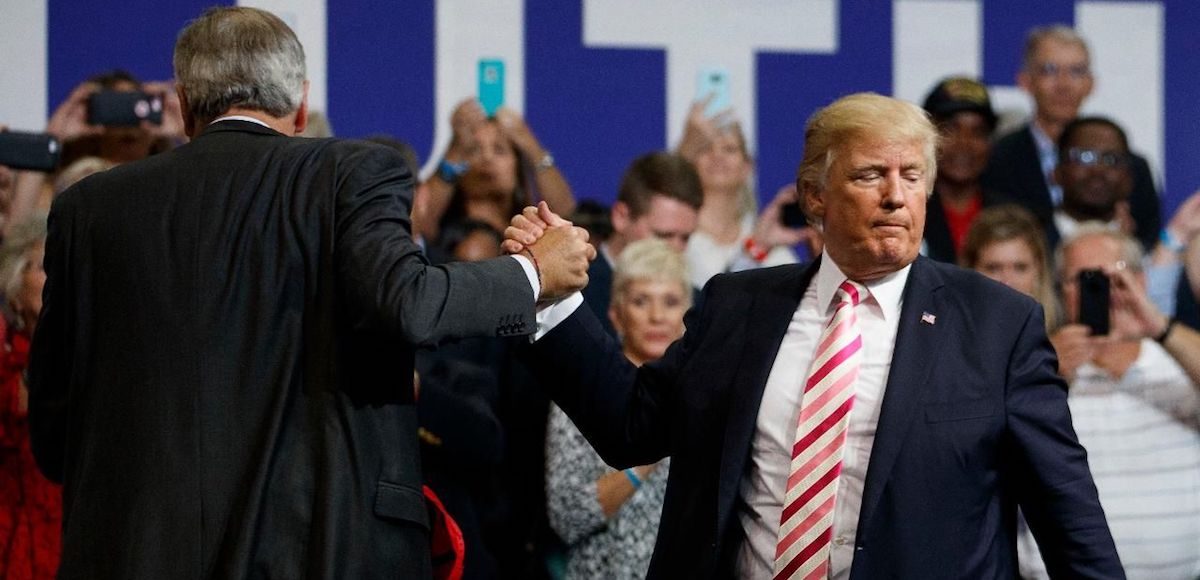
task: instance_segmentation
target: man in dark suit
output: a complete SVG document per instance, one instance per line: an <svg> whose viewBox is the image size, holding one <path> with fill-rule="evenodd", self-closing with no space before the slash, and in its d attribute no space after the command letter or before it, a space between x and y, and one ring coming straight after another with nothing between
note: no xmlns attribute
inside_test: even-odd
<svg viewBox="0 0 1200 580"><path fill-rule="evenodd" d="M1056 145L1063 128L1078 115L1084 100L1090 95L1093 85L1088 48L1084 39L1073 30L1063 25L1031 30L1027 40L1022 68L1016 81L1033 99L1035 108L1032 121L1018 130L1000 139L994 144L988 167L982 178L984 187L1026 207L1038 218L1046 229L1048 246L1052 251L1057 245L1061 237L1053 224L1053 212L1062 200L1062 193L1052 174L1058 162ZM1162 224L1160 201L1148 164L1143 157L1131 155L1130 166L1133 177L1133 189L1128 201L1129 212L1137 226L1135 236L1149 252L1157 242Z"/></svg>
<svg viewBox="0 0 1200 580"><path fill-rule="evenodd" d="M610 334L616 337L616 330L609 319L614 263L628 244L649 237L663 239L679 252L684 253L689 238L696 228L699 210L703 200L703 192L699 176L691 163L681 156L665 152L654 152L639 157L632 162L623 177L616 200L611 209L612 232L607 240L600 245L599 256L589 267L589 284L583 291L584 301L593 311Z"/></svg>
<svg viewBox="0 0 1200 580"><path fill-rule="evenodd" d="M826 252L816 263L716 276L705 289L703 305L689 314L686 333L661 360L638 369L627 363L588 309L577 308L530 346L553 396L610 465L621 468L672 457L671 471L650 578L1013 578L1017 571L1015 535L1018 505L1041 544L1050 572L1061 578L1123 578L1086 459L1071 427L1065 388L1044 329L1041 309L1033 300L971 272L918 257L927 197L934 181L936 130L916 106L878 95L862 94L841 98L809 120L798 183L810 216L822 226ZM533 217L529 211L514 220L504 247L517 251L556 219L546 213ZM574 296L548 308L571 311ZM795 463L810 453L814 463Z"/></svg>
<svg viewBox="0 0 1200 580"><path fill-rule="evenodd" d="M173 61L191 144L84 180L55 200L47 245L45 305L32 353L30 412L35 457L48 476L64 482L64 524L60 578L418 578L430 576L428 513L422 495L413 382L413 349L467 336L521 335L533 330L534 303L586 284L587 257L593 252L578 229L558 228L524 258L430 267L412 239L409 216L414 178L393 149L362 142L290 138L304 128L307 108L303 50L290 28L268 12L247 8L212 8L180 33Z"/></svg>

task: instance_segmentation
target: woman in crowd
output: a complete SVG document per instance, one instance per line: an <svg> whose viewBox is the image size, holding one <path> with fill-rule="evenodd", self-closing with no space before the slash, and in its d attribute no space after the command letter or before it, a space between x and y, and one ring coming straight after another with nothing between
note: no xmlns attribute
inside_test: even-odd
<svg viewBox="0 0 1200 580"><path fill-rule="evenodd" d="M715 274L764 266L771 266L797 262L797 257L791 247L812 238L812 228L785 226L782 220L784 207L797 202L797 194L793 186L783 188L756 219L757 207L756 195L751 183L753 164L743 133L738 124L729 120L730 111L711 118L705 115L705 101L693 103L677 153L695 164L704 192L704 201L699 213L697 228L689 240L687 255L693 284L700 288Z"/></svg>
<svg viewBox="0 0 1200 580"><path fill-rule="evenodd" d="M0 274L6 299L7 323L0 363L0 548L0 578L53 579L58 566L61 526L61 488L41 475L32 456L27 418L27 395L23 374L28 362L29 342L40 314L42 289L46 278L42 265L46 232L46 215L38 214L12 230L0 249Z"/></svg>
<svg viewBox="0 0 1200 580"><path fill-rule="evenodd" d="M575 202L571 189L558 169L550 152L544 148L521 116L512 110L502 106L490 120L477 101L473 98L460 102L451 117L452 140L437 170L429 179L429 216L421 232L428 240L437 240L442 227L465 218L489 224L498 231L503 231L511 217L540 199L531 194L530 187L559 215L569 215L574 211Z"/></svg>
<svg viewBox="0 0 1200 580"><path fill-rule="evenodd" d="M962 265L988 276L1036 299L1043 307L1047 329L1056 328L1061 321L1043 230L1030 212L1016 205L1005 204L982 210L968 231L963 248Z"/></svg>
<svg viewBox="0 0 1200 580"><path fill-rule="evenodd" d="M669 458L655 464L616 471L607 466L561 409L552 406L546 442L546 482L548 513L551 525L568 546L566 579L636 579L645 577L653 549L665 493ZM614 276L612 302L608 313L618 332L625 356L637 366L661 358L670 344L684 333L683 317L691 302L692 292L684 259L663 240L647 239L630 244L619 257Z"/></svg>

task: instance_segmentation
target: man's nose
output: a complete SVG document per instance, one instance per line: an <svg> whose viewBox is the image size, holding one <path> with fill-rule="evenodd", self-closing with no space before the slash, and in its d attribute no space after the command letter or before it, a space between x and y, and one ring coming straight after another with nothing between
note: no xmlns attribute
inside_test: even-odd
<svg viewBox="0 0 1200 580"><path fill-rule="evenodd" d="M905 206L904 185L903 180L898 171L887 175L883 181L881 188L882 203L884 207L891 209L899 208Z"/></svg>

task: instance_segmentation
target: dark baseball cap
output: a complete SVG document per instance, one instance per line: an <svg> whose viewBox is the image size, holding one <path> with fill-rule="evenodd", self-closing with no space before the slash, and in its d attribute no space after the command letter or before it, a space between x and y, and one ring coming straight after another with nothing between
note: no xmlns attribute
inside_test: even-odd
<svg viewBox="0 0 1200 580"><path fill-rule="evenodd" d="M939 82L925 99L923 107L935 119L946 119L959 112L974 112L983 116L993 130L996 126L997 117L991 105L986 86L976 80L966 77L949 77Z"/></svg>

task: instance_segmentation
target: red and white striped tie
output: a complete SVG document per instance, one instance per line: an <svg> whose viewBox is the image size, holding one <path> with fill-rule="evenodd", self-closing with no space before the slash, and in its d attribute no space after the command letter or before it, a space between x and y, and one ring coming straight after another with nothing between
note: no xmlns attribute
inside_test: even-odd
<svg viewBox="0 0 1200 580"><path fill-rule="evenodd" d="M774 567L774 580L806 579L823 579L828 576L830 545L836 493L848 423L861 359L862 339L854 309L866 295L866 288L848 279L837 289L835 311L823 331L805 385L795 439L781 520Z"/></svg>

